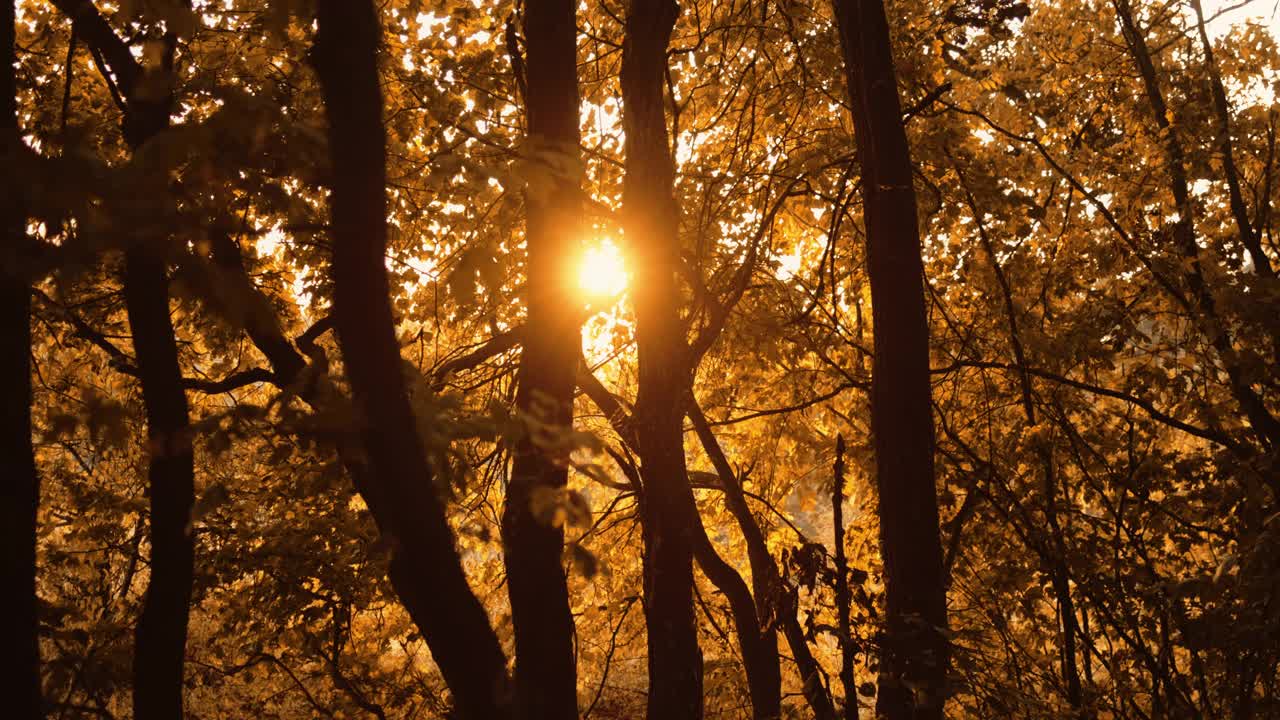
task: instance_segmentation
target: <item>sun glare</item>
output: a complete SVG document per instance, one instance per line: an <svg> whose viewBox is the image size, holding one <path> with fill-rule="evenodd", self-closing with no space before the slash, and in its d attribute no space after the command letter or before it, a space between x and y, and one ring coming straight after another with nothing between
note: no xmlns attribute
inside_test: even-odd
<svg viewBox="0 0 1280 720"><path fill-rule="evenodd" d="M621 294L627 286L628 277L623 256L619 248L608 238L590 245L583 254L578 271L578 282L580 290L591 298L610 298Z"/></svg>

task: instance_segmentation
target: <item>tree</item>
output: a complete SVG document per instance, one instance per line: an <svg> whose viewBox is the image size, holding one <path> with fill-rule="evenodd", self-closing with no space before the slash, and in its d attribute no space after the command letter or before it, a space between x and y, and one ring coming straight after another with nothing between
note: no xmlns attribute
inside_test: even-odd
<svg viewBox="0 0 1280 720"><path fill-rule="evenodd" d="M0 498L0 521L3 525L3 580L12 597L11 609L6 615L5 624L8 641L0 667L5 694L13 700L12 712L21 717L37 717L42 714L38 628L39 605L36 590L36 567L39 482L31 444L31 344L30 291L22 263L26 241L26 215L19 200L21 193L7 181L0 204L0 227L5 241L0 269L0 330L7 339L7 348L0 355L0 374L7 399L0 421L0 453L9 467ZM7 167L16 167L22 140L19 132L15 62L15 2L5 2L0 43L0 163Z"/></svg>
<svg viewBox="0 0 1280 720"><path fill-rule="evenodd" d="M427 640L456 699L461 716L472 718L499 717L509 711L505 656L490 627L488 617L467 584L418 433L418 425L406 396L383 258L386 238L385 199L386 178L382 102L377 76L378 19L372 3L357 4L336 0L320 3L314 59L324 95L333 167L331 208L333 241L334 321L351 385L372 482L359 489L395 546L390 572L393 584Z"/></svg>
<svg viewBox="0 0 1280 720"><path fill-rule="evenodd" d="M526 192L526 321L524 327L516 406L529 417L530 427L517 446L503 512L502 535L516 646L515 708L518 716L532 718L577 718L577 679L573 644L574 628L562 562L564 530L549 520L568 482L566 448L555 446L554 434L571 430L575 374L581 341L570 280L582 225L579 153L576 6L571 0L528 3L523 13L527 76L524 83L528 130L525 151L539 167Z"/></svg>
<svg viewBox="0 0 1280 720"><path fill-rule="evenodd" d="M933 433L928 328L922 284L924 278L911 159L902 121L887 20L880 0L840 0L835 4L862 177L862 190L874 332L871 408L879 505L881 550L885 566L886 612L876 713L892 719L941 718L947 695L946 681L948 649L946 600L933 463Z"/></svg>
<svg viewBox="0 0 1280 720"><path fill-rule="evenodd" d="M167 275L168 234L162 230L158 235L140 231L124 251L123 291L146 409L147 425L150 567L147 590L135 631L133 702L136 718L182 717L187 626L194 571L194 543L190 529L194 490L194 460L187 402L179 363L175 333L169 314L169 283ZM106 57L122 98L122 134L134 156L169 125L172 97L169 85L177 39L171 30L160 41L159 67L143 68L87 0L59 4L96 50Z"/></svg>
<svg viewBox="0 0 1280 720"><path fill-rule="evenodd" d="M689 384L688 354L678 313L676 278L679 264L678 211L672 196L673 170L666 129L663 93L667 46L679 9L671 0L632 3L627 14L621 82L626 139L625 228L636 274L636 336L639 373L634 427L640 456L643 496L645 613L649 648L648 718L698 718L702 711L702 671L692 597L694 528L699 523L685 465L682 429L682 389Z"/></svg>
<svg viewBox="0 0 1280 720"><path fill-rule="evenodd" d="M17 261L3 265L13 314L29 299L29 429L16 431L23 403L11 402L7 440L40 468L33 563L14 570L14 597L32 603L12 628L39 643L10 680L41 690L35 715L127 717L136 691L134 631L154 583L149 527L148 391L121 272L128 253L158 262L167 297L143 307L168 319L195 471L184 531L194 550L186 623L182 673L163 680L188 713L221 717L447 717L555 713L605 720L666 712L733 718L869 716L877 703L920 716L892 677L901 614L902 562L880 542L898 537L882 443L883 416L932 418L932 453L911 445L920 501L934 491L946 628L945 716L959 718L1273 717L1279 707L1275 448L1265 429L1277 405L1274 205L1277 115L1268 89L1280 65L1276 39L1244 9L1175 12L1150 2L965 0L942 7L902 0L886 12L853 2L858 29L842 47L837 5L689 0L678 7L467 4L326 4L269 1L228 10L215 2L45 3L28 0L14 5L13 90L20 134L4 157ZM884 243L920 261L890 292L919 296L885 305ZM908 361L881 346L925 328L928 353ZM882 385L897 373L913 376L915 390L884 401ZM559 147L530 136L554 118ZM165 74L165 32L173 32L173 71ZM883 213L910 186L915 205Z"/></svg>

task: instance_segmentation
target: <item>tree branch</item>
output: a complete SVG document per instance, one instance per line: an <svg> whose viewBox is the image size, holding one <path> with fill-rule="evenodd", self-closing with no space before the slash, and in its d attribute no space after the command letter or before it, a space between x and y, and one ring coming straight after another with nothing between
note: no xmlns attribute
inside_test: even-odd
<svg viewBox="0 0 1280 720"><path fill-rule="evenodd" d="M1090 384L1047 371L1033 368L1021 368L1015 364L989 361L957 361L948 366L931 370L931 374L945 374L960 368L997 369L1015 372L1022 372L1091 393L1123 401L1141 409L1154 420L1192 435L1224 446L1241 452L1244 448L1232 439L1220 433L1186 423L1159 410L1149 401L1123 392Z"/></svg>
<svg viewBox="0 0 1280 720"><path fill-rule="evenodd" d="M518 326L494 336L474 350L460 357L445 362L433 369L428 377L434 391L442 388L448 375L472 369L490 359L508 351L520 344L524 327Z"/></svg>

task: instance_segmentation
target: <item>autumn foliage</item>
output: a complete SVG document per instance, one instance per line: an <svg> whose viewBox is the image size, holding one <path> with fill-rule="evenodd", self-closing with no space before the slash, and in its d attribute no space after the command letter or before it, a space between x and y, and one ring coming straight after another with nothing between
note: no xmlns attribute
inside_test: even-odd
<svg viewBox="0 0 1280 720"><path fill-rule="evenodd" d="M1255 9L1193 0L591 0L6 0L0 81L0 522L4 714L25 718L806 718L1135 720L1280 717L1280 242L1276 241L1280 44Z"/></svg>

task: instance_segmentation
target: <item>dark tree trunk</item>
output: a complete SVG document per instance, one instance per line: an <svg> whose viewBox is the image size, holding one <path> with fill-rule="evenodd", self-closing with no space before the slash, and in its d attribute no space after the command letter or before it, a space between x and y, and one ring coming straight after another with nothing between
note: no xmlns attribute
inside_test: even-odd
<svg viewBox="0 0 1280 720"><path fill-rule="evenodd" d="M902 120L887 20L881 0L834 0L850 95L858 158L861 166L868 270L873 306L874 344L872 415L887 618L882 641L877 714L892 720L931 720L941 718L946 695L945 681L948 658L946 600L933 465L933 440L928 327L922 284L924 280L911 159Z"/></svg>
<svg viewBox="0 0 1280 720"><path fill-rule="evenodd" d="M281 325L269 301L256 287L246 268L242 251L238 242L225 226L216 225L209 231L213 263L216 270L216 282L229 289L228 296L241 299L235 308L224 307L223 311L238 311L234 320L244 327L249 338L270 363L278 384L283 387L294 383L307 364L306 360L284 335ZM299 388L303 400L309 402L315 399L307 388Z"/></svg>
<svg viewBox="0 0 1280 720"><path fill-rule="evenodd" d="M124 293L146 410L150 457L148 490L150 503L150 577L135 634L133 703L135 718L173 719L182 717L185 645L193 577L194 543L189 528L190 510L194 500L194 472L187 402L182 384L174 332L169 315L169 298L165 262L144 246L127 251L124 276Z"/></svg>
<svg viewBox="0 0 1280 720"><path fill-rule="evenodd" d="M724 490L726 506L734 517L744 537L752 573L752 582L758 616L764 626L761 630L762 640L775 656L772 664L777 665L778 640L776 626L781 626L792 652L802 683L802 692L816 720L835 720L835 711L829 693L823 684L821 669L808 644L796 613L794 598L784 589L778 565L769 551L761 528L748 506L742 485L726 458L703 412L694 399L690 398L687 413L699 438L719 477ZM765 671L771 675L775 670L771 667Z"/></svg>
<svg viewBox="0 0 1280 720"><path fill-rule="evenodd" d="M837 718L830 691L824 683L824 673L808 644L808 640L798 618L797 598L794 591L784 588L780 594L778 602L779 623L795 658L802 685L802 692L813 713L814 720L825 720Z"/></svg>
<svg viewBox="0 0 1280 720"><path fill-rule="evenodd" d="M282 387L294 385L308 363L284 334L274 316L247 322L247 332L255 346L266 356L271 365L275 383ZM247 274L240 248L228 233L215 233L213 239L214 262L227 274L222 281L242 283L246 291L258 294ZM367 495L376 482L359 443L339 440L336 447L338 457L356 489ZM307 382L298 387L299 398L315 409L327 408L332 400L323 383ZM398 590L403 586L397 575L413 568L403 564L391 567L392 580ZM314 349L314 338L298 338L298 346L310 354ZM415 618L424 610L418 606L410 607L411 597L402 597L401 601ZM331 321L327 319L319 322L308 334L320 334ZM258 296L257 300L265 306L266 299ZM505 702L501 693L498 702Z"/></svg>
<svg viewBox="0 0 1280 720"><path fill-rule="evenodd" d="M781 677L776 634L740 573L720 556L707 534L695 507L691 517L693 524L693 555L706 577L728 600L737 635L751 699L753 718L764 720L781 717ZM607 390L586 370L582 384L585 392L609 419L615 430L628 446L638 453L634 429L635 421ZM695 418L695 427L706 428L706 423L689 392L689 415ZM624 465L623 469L634 487L640 488L642 484L637 470ZM728 464L716 445L714 459L718 470ZM757 583L757 593L762 585Z"/></svg>
<svg viewBox="0 0 1280 720"><path fill-rule="evenodd" d="M392 583L426 640L463 717L484 720L508 715L510 699L505 657L484 609L469 587L417 430L417 422L408 401L390 301L390 289L384 263L386 242L385 141L376 53L380 31L374 5L366 0L321 0L318 5L318 28L313 54L328 117L332 173L331 201L335 327L352 389L370 472L361 491L382 531L394 549L390 572Z"/></svg>
<svg viewBox="0 0 1280 720"><path fill-rule="evenodd" d="M190 531L190 514L194 499L194 464L188 408L169 309L169 287L164 239L138 237L124 255L123 291L145 405L149 459L148 478L150 566L148 585L136 628L133 668L133 710L139 720L170 720L183 717L185 649L194 570L194 541ZM120 83L127 103L121 129L132 152L168 127L171 102L169 92L148 100L135 96L133 83ZM177 38L167 34L160 73L170 73ZM131 73L135 82L141 73Z"/></svg>
<svg viewBox="0 0 1280 720"><path fill-rule="evenodd" d="M0 357L0 397L4 398L0 412L0 460L6 467L0 490L0 551L3 562L0 579L10 600L10 609L4 613L4 646L0 668L0 689L15 717L32 718L42 717L38 637L38 601L36 591L36 533L39 485L31 442L30 293L20 265L21 249L25 241L25 217L16 189L6 187L0 198L0 232L4 232L0 254L0 338L5 338ZM0 44L3 55L0 83L0 167L14 167L8 156L19 151L21 141L17 117L15 63L15 0L6 0Z"/></svg>
<svg viewBox="0 0 1280 720"><path fill-rule="evenodd" d="M719 555L700 523L694 549L695 558L703 573L728 600L738 639L752 707L752 717L756 720L773 720L780 717L781 681L776 632L763 626L748 586L736 569Z"/></svg>
<svg viewBox="0 0 1280 720"><path fill-rule="evenodd" d="M845 695L844 717L848 720L858 720L858 704L854 671L854 648L852 642L850 621L851 597L849 582L849 571L845 548L843 508L845 480L844 441L842 436L838 436L833 471L833 489L832 494L834 539L834 560L836 575L834 591L836 600L838 639L841 655L839 675Z"/></svg>
<svg viewBox="0 0 1280 720"><path fill-rule="evenodd" d="M644 591L648 641L648 717L652 720L683 720L702 716L702 663L693 604L693 556L696 507L687 475L683 444L683 395L690 383L689 352L678 310L680 299L677 277L680 260L677 207L673 197L674 169L667 136L663 84L668 43L679 11L673 0L633 0L627 14L621 77L625 138L624 226L635 274L634 293L638 363L638 389L634 416L644 484Z"/></svg>
<svg viewBox="0 0 1280 720"><path fill-rule="evenodd" d="M194 472L188 411L169 308L168 281L163 243L153 243L156 238L138 237L125 254L123 288L146 410L149 460L148 483L151 560L148 585L136 628L133 668L133 702L135 718L172 720L183 716L185 646L193 578L194 543L189 531L190 512L194 499ZM139 98L134 91L144 73L124 42L87 0L54 0L59 9L74 20L76 34L103 56L126 102L121 131L133 152L168 126L171 98L167 92L155 97ZM170 73L177 39L170 33L164 39L161 73Z"/></svg>
<svg viewBox="0 0 1280 720"><path fill-rule="evenodd" d="M517 407L538 422L566 429L571 425L575 375L581 340L566 271L575 256L581 199L580 178L559 168L576 167L579 157L578 98L575 0L529 0L524 9L524 31L527 47L526 99L529 149L553 153L566 161L566 165L548 165L549 187L526 192L527 316L518 382ZM574 629L562 559L563 529L538 521L532 503L539 487L556 492L567 485L566 458L552 456L528 435L518 442L502 520L504 554L515 639L515 714L518 718L571 720L577 717L577 689Z"/></svg>

